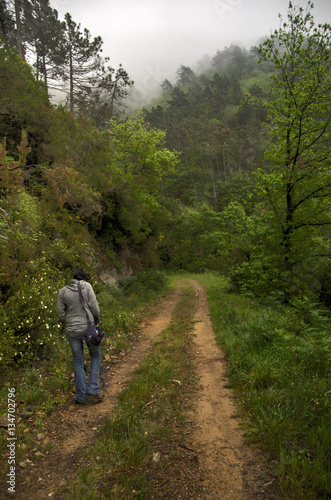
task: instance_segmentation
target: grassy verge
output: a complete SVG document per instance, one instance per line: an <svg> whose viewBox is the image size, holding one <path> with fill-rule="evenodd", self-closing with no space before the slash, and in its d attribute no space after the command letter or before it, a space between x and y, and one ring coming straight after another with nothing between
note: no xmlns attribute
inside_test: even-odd
<svg viewBox="0 0 331 500"><path fill-rule="evenodd" d="M277 470L281 488L286 499L328 499L331 494L331 368L330 317L320 313L306 302L297 304L297 308L279 308L263 306L247 298L226 292L228 286L225 279L210 275L194 276L207 290L213 325L216 336L226 353L230 364L229 376L246 422L246 435L250 441L262 445L278 463Z"/></svg>
<svg viewBox="0 0 331 500"><path fill-rule="evenodd" d="M190 395L194 387L195 381L190 360L190 347L193 326L192 319L196 297L191 287L186 286L173 314L172 322L156 341L150 354L144 359L127 388L120 394L118 407L111 418L107 420L100 432L98 441L85 455L79 468L80 474L65 495L65 499L158 498L169 498L167 487L173 487L171 483L179 481L182 485L186 469L184 460L192 460L187 452L183 454L183 449L178 445L184 441L185 413L189 407ZM176 485L176 495L180 486Z"/></svg>
<svg viewBox="0 0 331 500"><path fill-rule="evenodd" d="M18 470L18 464L24 461L25 455L39 443L39 453L49 452L49 443L40 440L44 432L44 423L53 412L66 401L70 387L69 374L72 370L66 340L58 337L53 345L54 349L50 357L29 364L8 366L3 378L3 384L0 389L1 402L0 407L0 453L3 460L3 466L0 473L0 494L11 486L7 484L7 474L9 470ZM12 447L8 448L9 443Z"/></svg>
<svg viewBox="0 0 331 500"><path fill-rule="evenodd" d="M49 444L41 445L44 441L38 441L38 435L44 434L44 421L70 397L70 393L74 386L72 374L73 369L71 352L69 344L63 335L50 331L49 340L45 347L44 351L39 353L33 360L16 363L7 366L1 376L2 383L0 387L0 451L4 464L0 473L0 484L6 489L7 473L11 464L8 446L9 430L15 437L15 465L17 465L31 449L36 447L36 443L40 443L39 452L44 453L48 451ZM119 288L108 286L94 286L103 316L103 326L107 337L105 341L103 350L104 358L103 362L112 363L112 357L129 347L135 336L145 312L146 306L169 289L169 283L163 274L153 272L146 272L137 277L130 278L124 281Z"/></svg>

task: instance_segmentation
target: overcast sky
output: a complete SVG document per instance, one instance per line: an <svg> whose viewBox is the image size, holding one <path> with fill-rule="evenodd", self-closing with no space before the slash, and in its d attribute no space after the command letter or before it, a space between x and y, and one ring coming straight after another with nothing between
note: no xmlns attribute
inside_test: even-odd
<svg viewBox="0 0 331 500"><path fill-rule="evenodd" d="M120 63L135 82L136 98L146 102L166 78L174 83L176 71L181 64L195 69L196 63L207 55L213 57L217 50L233 44L243 45L248 48L252 45L256 45L259 38L269 34L279 27L279 12L286 19L289 0L50 0L51 6L58 11L60 21L66 12L70 13L74 21L90 31L92 36L101 36L103 40L103 54L110 57L110 65L116 69ZM316 23L323 22L331 23L331 0L315 0L312 12ZM292 0L293 4L306 8L307 0Z"/></svg>

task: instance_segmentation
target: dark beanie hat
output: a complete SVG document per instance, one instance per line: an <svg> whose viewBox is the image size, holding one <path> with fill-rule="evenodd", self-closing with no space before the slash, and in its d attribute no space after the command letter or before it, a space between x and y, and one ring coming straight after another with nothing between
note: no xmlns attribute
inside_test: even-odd
<svg viewBox="0 0 331 500"><path fill-rule="evenodd" d="M73 276L74 279L81 280L87 280L88 278L88 274L84 269L80 268L78 268L75 272Z"/></svg>

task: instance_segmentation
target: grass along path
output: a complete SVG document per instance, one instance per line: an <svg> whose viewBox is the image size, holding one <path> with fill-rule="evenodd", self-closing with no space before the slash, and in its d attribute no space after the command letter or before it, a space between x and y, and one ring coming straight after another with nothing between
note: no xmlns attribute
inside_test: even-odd
<svg viewBox="0 0 331 500"><path fill-rule="evenodd" d="M197 280L207 291L213 326L217 342L226 353L229 364L228 377L234 392L245 430L245 436L252 445L262 446L268 454L276 475L280 490L278 498L289 500L331 499L331 394L330 390L331 362L330 311L312 304L303 298L291 307L263 304L251 298L229 293L229 284L220 276L207 274L190 277Z"/></svg>

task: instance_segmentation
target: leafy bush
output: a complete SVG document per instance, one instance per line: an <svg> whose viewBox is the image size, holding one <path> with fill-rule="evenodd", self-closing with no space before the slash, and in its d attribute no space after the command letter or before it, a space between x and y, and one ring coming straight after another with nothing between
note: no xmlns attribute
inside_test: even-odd
<svg viewBox="0 0 331 500"><path fill-rule="evenodd" d="M149 270L143 272L136 276L131 276L131 277L120 280L120 286L125 292L125 294L136 294L141 296L141 298L150 296L153 292L158 292L166 286L167 282L166 276L162 273L154 270Z"/></svg>
<svg viewBox="0 0 331 500"><path fill-rule="evenodd" d="M33 358L46 356L55 344L56 337L61 327L56 316L56 300L62 277L48 265L44 257L37 262L31 262L29 272L23 276L19 288L5 303L0 306L2 320L0 326L0 369L12 363L13 359L19 362L28 361Z"/></svg>
<svg viewBox="0 0 331 500"><path fill-rule="evenodd" d="M184 208L178 216L172 221L165 241L161 246L162 259L169 262L176 267L185 269L191 272L200 272L208 269L227 274L231 268L245 262L249 257L252 245L261 229L260 217L253 214L247 215L244 205L237 202L231 202L220 212L216 212L204 204L198 209Z"/></svg>

